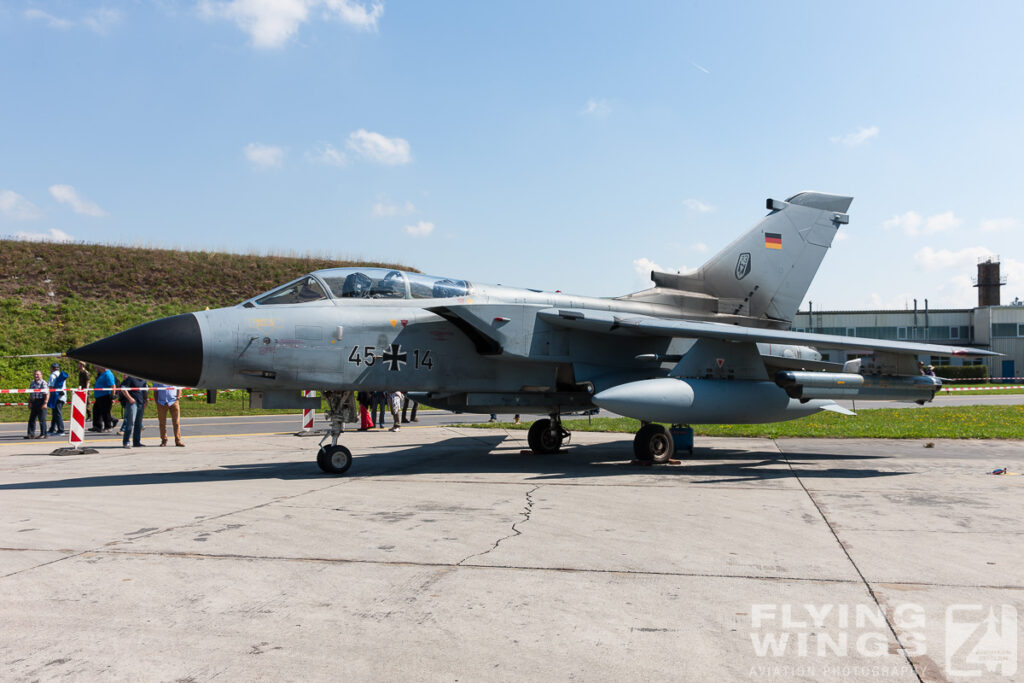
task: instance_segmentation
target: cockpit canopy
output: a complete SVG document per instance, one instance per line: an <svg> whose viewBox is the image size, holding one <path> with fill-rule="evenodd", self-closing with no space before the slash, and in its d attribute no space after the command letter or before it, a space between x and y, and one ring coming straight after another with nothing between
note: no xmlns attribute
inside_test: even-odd
<svg viewBox="0 0 1024 683"><path fill-rule="evenodd" d="M246 305L261 305L297 304L334 299L426 299L468 296L471 284L463 280L457 280L382 268L335 268L316 271L312 273L246 302Z"/></svg>

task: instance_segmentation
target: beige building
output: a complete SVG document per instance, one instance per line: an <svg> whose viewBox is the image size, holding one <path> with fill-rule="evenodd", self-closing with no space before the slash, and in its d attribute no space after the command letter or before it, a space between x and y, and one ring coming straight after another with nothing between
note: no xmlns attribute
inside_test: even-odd
<svg viewBox="0 0 1024 683"><path fill-rule="evenodd" d="M1024 303L1017 299L1010 305L999 305L999 287L1006 283L999 275L998 260L987 260L979 264L979 273L975 281L979 291L979 307L967 309L945 309L929 310L925 301L923 307L910 310L819 311L811 309L798 312L792 326L797 331L897 340L919 341L945 345L972 347L998 352L1004 356L984 359L954 358L951 362L955 365L977 362L987 364L991 377L1015 377L1020 373L1024 374ZM841 362L857 355L845 351L821 347L826 360ZM920 356L920 360L933 364L945 364L945 358Z"/></svg>

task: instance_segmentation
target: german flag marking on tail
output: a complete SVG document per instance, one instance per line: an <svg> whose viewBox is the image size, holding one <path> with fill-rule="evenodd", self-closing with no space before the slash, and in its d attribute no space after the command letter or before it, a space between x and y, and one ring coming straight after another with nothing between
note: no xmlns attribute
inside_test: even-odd
<svg viewBox="0 0 1024 683"><path fill-rule="evenodd" d="M782 248L782 235L778 233L765 233L765 248L781 250Z"/></svg>

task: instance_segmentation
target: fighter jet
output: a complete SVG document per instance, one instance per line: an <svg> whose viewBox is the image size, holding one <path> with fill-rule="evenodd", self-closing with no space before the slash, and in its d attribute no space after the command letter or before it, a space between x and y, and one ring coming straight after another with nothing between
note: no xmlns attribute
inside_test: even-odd
<svg viewBox="0 0 1024 683"><path fill-rule="evenodd" d="M847 224L851 197L804 191L783 201L768 199L766 216L692 274L652 272L654 287L613 299L467 282L462 279L375 268L341 268L318 270L232 307L174 316L149 322L68 352L71 357L165 383L194 387L248 389L252 407L299 408L321 400L302 398L301 390L322 390L329 407L330 434L323 439L316 459L321 470L338 475L350 469L352 453L340 443L342 392L352 390L407 391L434 407L476 413L540 412L550 417L534 422L527 437L535 453L556 453L569 434L562 424L562 414L599 407L643 422L632 443L636 458L663 462L673 455L674 439L662 424L763 423L793 419L825 411L853 414L833 401L837 398L931 401L942 382L918 373L916 356L997 356L980 349L797 332L789 329L809 285L840 227ZM844 365L824 362L815 347L856 350L864 356Z"/></svg>

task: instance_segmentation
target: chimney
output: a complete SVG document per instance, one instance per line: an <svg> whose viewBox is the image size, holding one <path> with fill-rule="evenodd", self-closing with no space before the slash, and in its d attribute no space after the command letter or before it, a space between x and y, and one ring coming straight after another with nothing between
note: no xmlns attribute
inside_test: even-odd
<svg viewBox="0 0 1024 683"><path fill-rule="evenodd" d="M998 257L986 257L979 260L977 267L977 275L974 279L974 286L978 288L978 307L1000 306L1000 287L1006 284L1006 277L1000 275L1000 265Z"/></svg>

